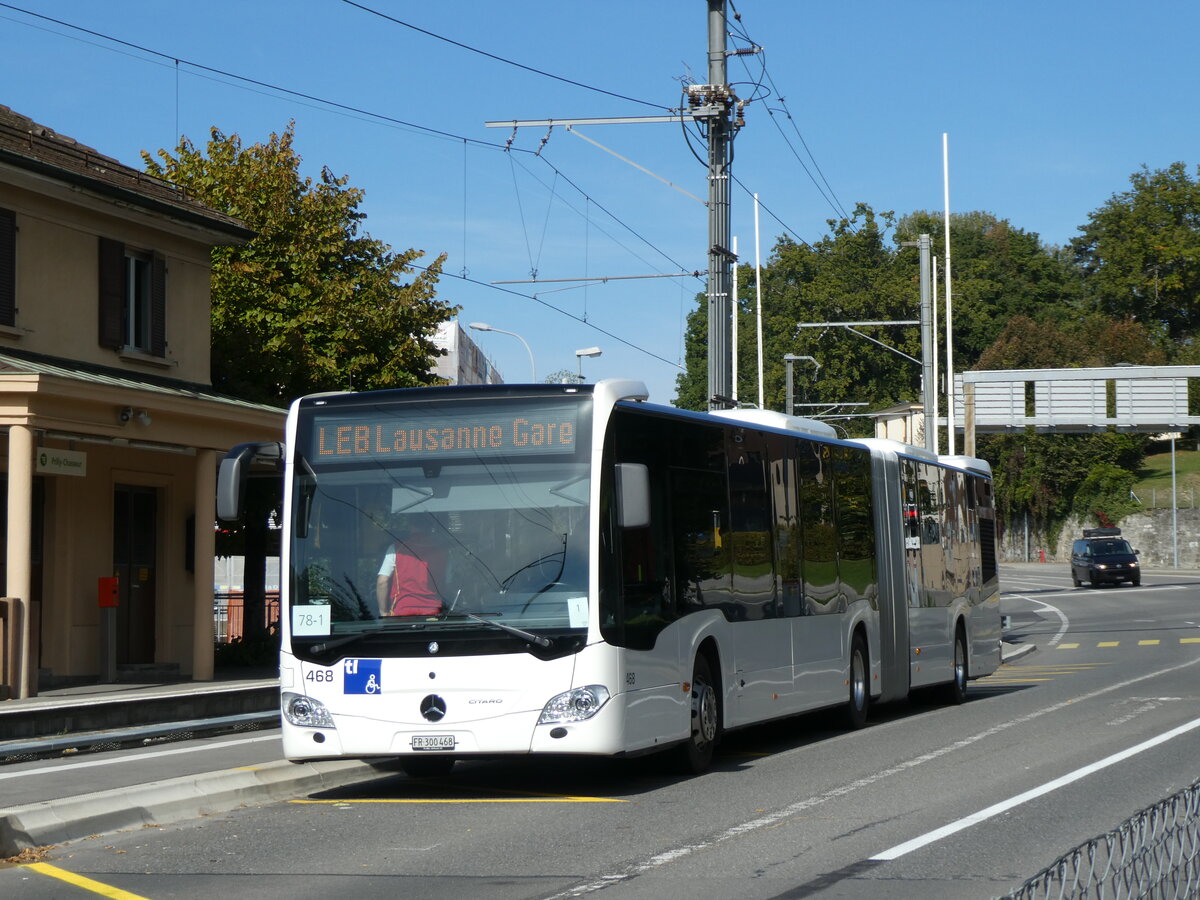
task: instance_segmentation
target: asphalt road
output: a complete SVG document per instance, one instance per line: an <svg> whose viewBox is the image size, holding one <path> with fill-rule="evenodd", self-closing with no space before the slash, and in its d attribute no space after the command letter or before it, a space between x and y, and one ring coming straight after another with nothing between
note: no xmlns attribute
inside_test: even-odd
<svg viewBox="0 0 1200 900"><path fill-rule="evenodd" d="M163 825L75 841L46 851L47 868L0 867L0 898L118 897L210 898L215 894L241 898L566 898L597 894L607 898L906 898L967 900L1002 895L1063 853L1193 782L1200 774L1200 576L1147 572L1141 587L1072 588L1066 566L1003 566L1004 613L1012 617L1008 640L1036 644L1036 650L972 685L968 704L950 709L922 699L874 709L868 729L848 735L829 714L805 716L729 735L715 769L701 778L680 779L656 761L535 760L460 763L449 778L419 781L388 773L360 784ZM228 762L233 748L211 751L213 761ZM268 741L247 752L270 754Z"/></svg>

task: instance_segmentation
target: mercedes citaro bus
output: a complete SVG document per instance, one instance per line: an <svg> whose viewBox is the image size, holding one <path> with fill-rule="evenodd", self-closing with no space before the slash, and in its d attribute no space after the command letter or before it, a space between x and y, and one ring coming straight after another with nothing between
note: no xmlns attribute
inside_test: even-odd
<svg viewBox="0 0 1200 900"><path fill-rule="evenodd" d="M272 461L284 477L280 665L283 747L289 759L396 757L411 775L447 773L456 759L523 754L632 755L670 749L687 772L705 770L724 731L821 708L842 707L849 727L862 727L872 703L901 699L917 688L936 687L951 703L964 701L969 680L995 671L1000 661L1000 624L992 486L988 464L883 440L840 440L826 424L753 409L701 414L649 403L642 382L607 379L594 385L454 386L308 396L290 406L284 443L239 445L222 460L218 485L218 517L236 520L247 475L257 462Z"/></svg>

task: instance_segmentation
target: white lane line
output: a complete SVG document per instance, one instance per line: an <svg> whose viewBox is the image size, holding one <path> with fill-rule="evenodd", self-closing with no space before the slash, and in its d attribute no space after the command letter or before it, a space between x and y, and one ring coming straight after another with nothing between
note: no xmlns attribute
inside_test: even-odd
<svg viewBox="0 0 1200 900"><path fill-rule="evenodd" d="M946 825L871 857L871 861L890 861L1001 814L1009 810L1169 741L1200 727L1200 719L1196 719L1170 731L1094 763L1076 770L1031 790L986 808L955 822Z"/></svg>
<svg viewBox="0 0 1200 900"><path fill-rule="evenodd" d="M662 866L752 832L771 827L828 801L837 799L985 740L1005 731L1149 679L1166 675L1200 664L1199 658L1184 663L1149 673L1072 698L996 724L985 730L849 783L832 788L824 793L795 802L772 813L734 826L708 839L670 849L648 859L631 864L621 871L600 876L544 898L542 900L568 900L602 890L616 883L630 880ZM900 725L900 720L832 740L830 745L840 740L862 740L862 735ZM779 754L780 759L811 751L811 746Z"/></svg>
<svg viewBox="0 0 1200 900"><path fill-rule="evenodd" d="M1059 630L1049 642L1049 646L1053 647L1057 645L1065 635L1069 627L1069 621L1066 615L1056 607L1037 599L1021 594L1010 594L1006 596L1024 600L1037 605L1057 616L1061 622L1061 626Z"/></svg>
<svg viewBox="0 0 1200 900"><path fill-rule="evenodd" d="M0 772L0 780L50 773L64 773L78 769L132 762L140 762L149 759L217 749L270 740L279 741L281 736L275 734L211 743L184 748L156 751L106 759L71 761L52 766L48 766L11 772Z"/></svg>

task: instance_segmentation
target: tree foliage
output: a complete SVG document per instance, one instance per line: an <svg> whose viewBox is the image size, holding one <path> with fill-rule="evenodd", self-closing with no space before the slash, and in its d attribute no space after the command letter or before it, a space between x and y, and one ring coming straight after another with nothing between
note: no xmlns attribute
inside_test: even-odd
<svg viewBox="0 0 1200 900"><path fill-rule="evenodd" d="M897 254L888 244L887 233L893 223L891 213L876 214L870 207L860 203L851 218L830 222L831 233L812 245L798 243L785 236L779 240L762 272L764 399L766 407L779 410L785 406L787 353L813 359L794 363L794 398L797 403L893 402L915 396L921 369L894 351L917 357L921 345L917 329L868 327L862 330L894 349L890 352L841 327L799 328L799 324L916 318L919 296L913 292L917 263ZM741 294L738 310L738 399L757 401L757 317L754 269L742 265L738 273ZM699 306L689 317L685 338L686 370L677 380L677 405L702 410L707 404L707 308L701 295Z"/></svg>
<svg viewBox="0 0 1200 900"><path fill-rule="evenodd" d="M1130 511L1129 490L1144 459L1149 436L1121 433L1073 434L1035 434L982 436L976 452L991 462L996 479L998 512L1006 522L1028 513L1036 528L1049 533L1071 513L1098 522L1102 517L1115 522ZM1166 355L1145 326L1134 321L1111 321L1098 314L1070 320L1037 323L1025 316L1015 317L980 358L976 369L1027 369L1113 366L1118 363L1162 365Z"/></svg>
<svg viewBox="0 0 1200 900"><path fill-rule="evenodd" d="M944 230L940 213L916 212L897 220L891 212L879 213L860 203L851 218L830 222L830 233L811 245L781 237L762 272L765 404L772 409L784 409L786 385L785 353L812 358L794 363L794 396L797 404L833 405L864 402L871 411L921 398L921 340L918 326L797 327L821 323L920 320L919 250L902 246L924 233L932 236L933 255L944 261ZM1079 283L1068 256L1041 243L1040 238L990 214L978 212L951 216L951 237L954 254L955 368L972 367L1016 315L1039 321L1064 321L1077 314ZM689 321L685 340L687 369L678 379L677 405L703 410L707 400L707 310L702 296ZM738 399L757 401L755 307L753 270L743 266L738 277L743 288L738 313ZM867 420L849 419L844 426L852 433L867 433L871 426ZM814 411L814 406L799 406L797 412Z"/></svg>
<svg viewBox="0 0 1200 900"><path fill-rule="evenodd" d="M1082 238L1065 248L1045 245L1038 236L984 211L951 215L955 369L1009 369L1200 363L1200 344L1194 340L1200 312L1195 283L1200 273L1200 188L1179 163L1161 172L1144 171L1132 178L1134 188L1093 213ZM899 218L861 203L849 219L829 222L830 232L812 245L781 237L761 273L765 406L784 409L785 354L812 358L794 362L794 394L798 404L864 403L870 411L921 398L920 366L904 356L921 357L920 335L917 326L884 326L799 328L799 324L919 319L919 251L902 245L928 233L941 269L945 262L943 214L919 210ZM1000 514L1009 523L1028 514L1037 530L1050 535L1069 515L1116 521L1130 509L1128 491L1147 449L1148 435L1111 433L1037 434L981 436L977 452L994 465ZM677 405L695 409L707 408L707 302L702 295L686 326L686 371L678 379ZM737 326L739 400L757 402L754 272L742 266ZM841 422L849 434L868 434L871 420L847 418ZM823 407L797 406L797 414L812 413ZM1200 409L1200 385L1193 385L1195 405Z"/></svg>
<svg viewBox="0 0 1200 900"><path fill-rule="evenodd" d="M1093 213L1072 246L1091 299L1101 311L1119 318L1129 317L1164 327L1173 340L1192 340L1200 323L1200 181L1190 175L1184 163L1176 162L1164 169L1151 171L1145 166L1130 177L1131 190L1116 194Z"/></svg>
<svg viewBox="0 0 1200 900"><path fill-rule="evenodd" d="M258 234L243 246L215 248L212 261L212 381L225 393L261 403L283 404L300 395L317 391L412 386L436 382L430 371L433 358L441 353L431 340L437 326L455 311L434 295L444 255L420 272L412 265L425 254L417 249L399 253L359 229L366 215L358 210L364 193L324 167L318 181L299 175L301 158L294 149L294 122L281 134L272 133L265 142L244 147L238 134L226 135L214 128L203 151L185 137L174 151L159 150L157 160L143 151L146 171L177 184L210 207L243 220Z"/></svg>

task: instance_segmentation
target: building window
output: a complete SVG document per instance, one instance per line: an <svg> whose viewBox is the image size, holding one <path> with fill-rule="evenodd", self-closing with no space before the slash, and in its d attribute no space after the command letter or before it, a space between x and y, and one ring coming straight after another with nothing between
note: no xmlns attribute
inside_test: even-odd
<svg viewBox="0 0 1200 900"><path fill-rule="evenodd" d="M15 213L8 210L0 209L0 326L15 326L16 298L16 240L17 230Z"/></svg>
<svg viewBox="0 0 1200 900"><path fill-rule="evenodd" d="M122 242L101 238L99 253L99 343L113 350L131 350L159 357L165 356L165 259L159 255L127 249Z"/></svg>

